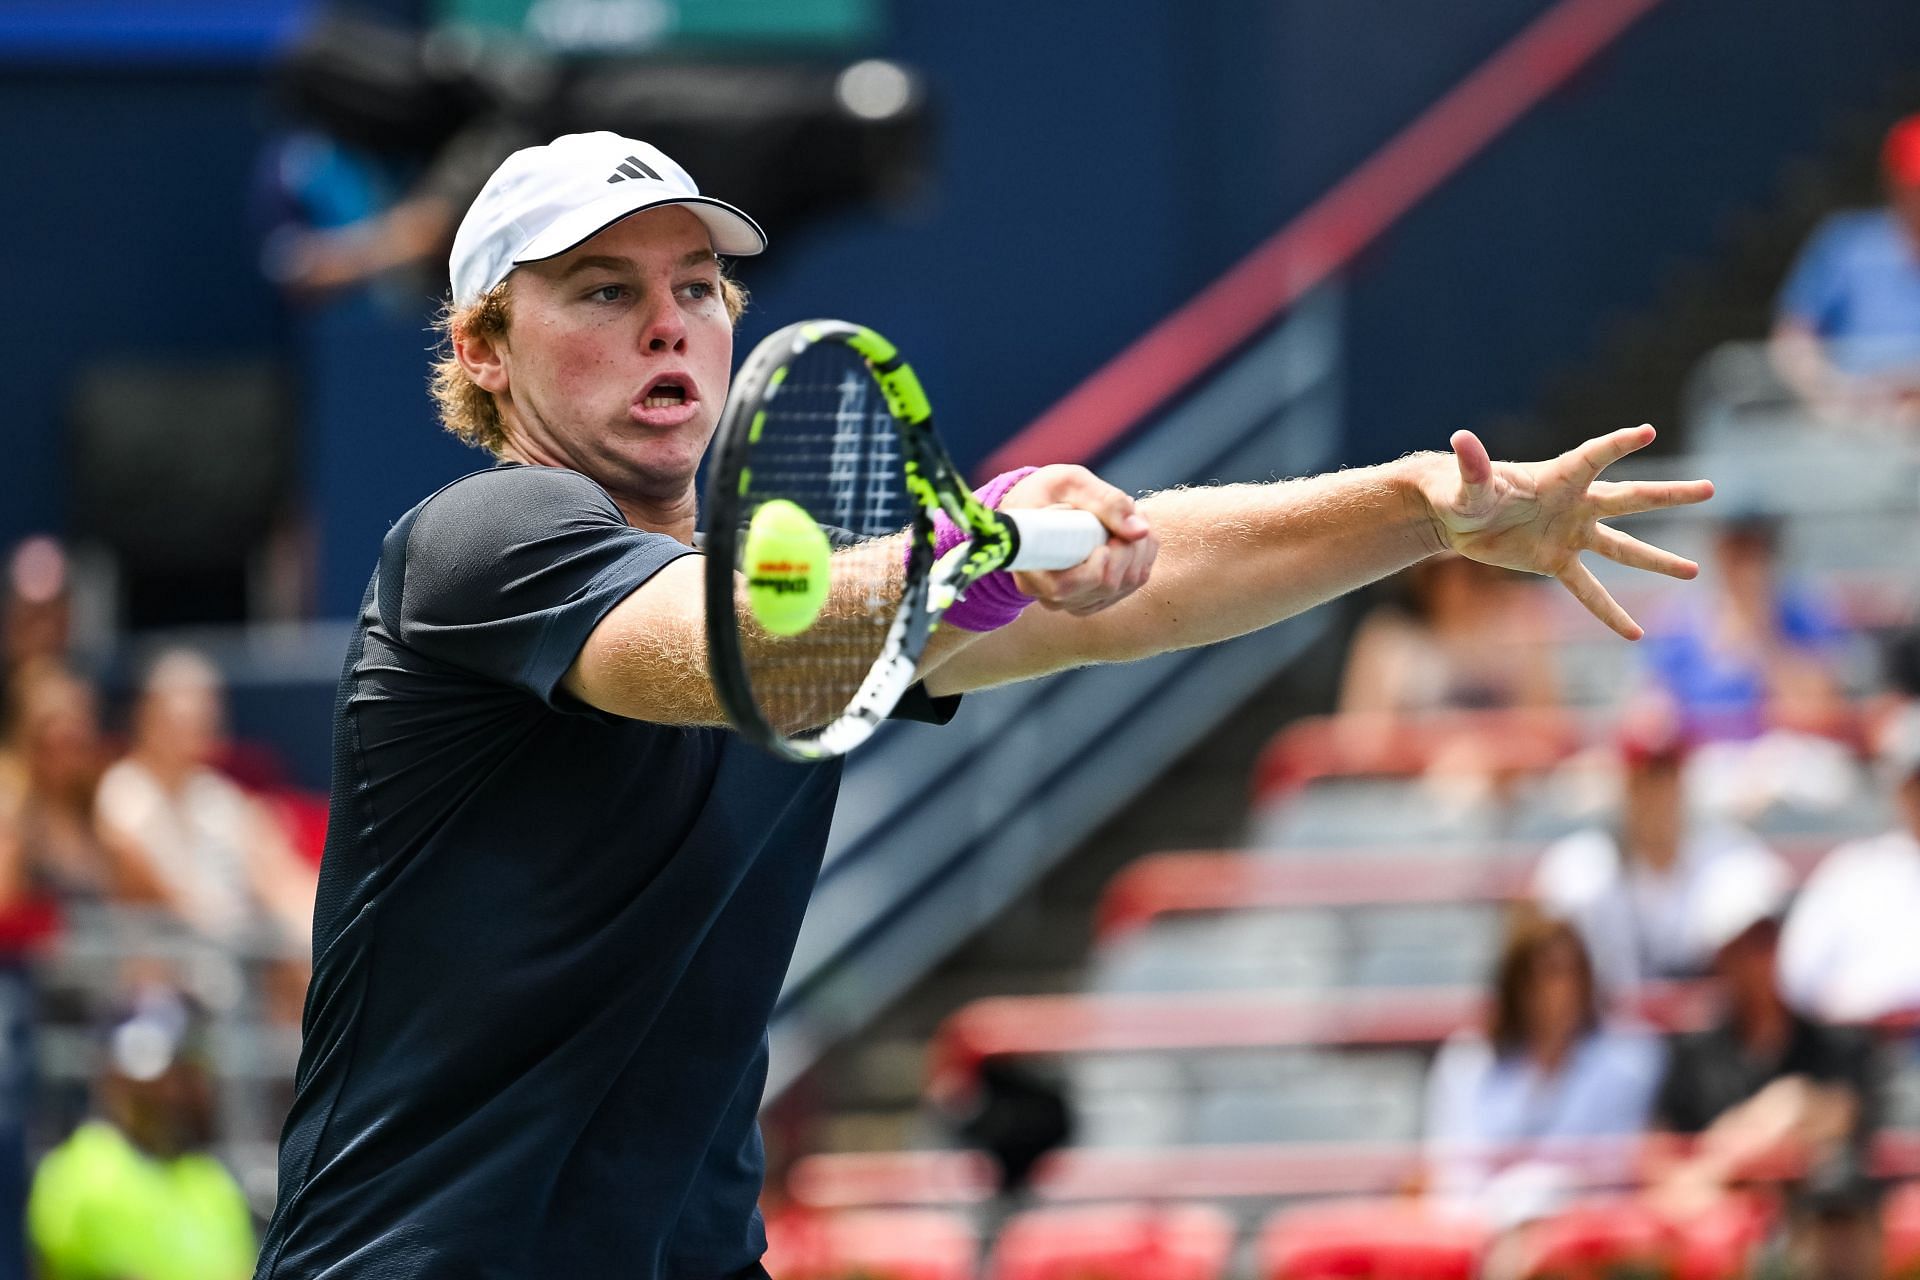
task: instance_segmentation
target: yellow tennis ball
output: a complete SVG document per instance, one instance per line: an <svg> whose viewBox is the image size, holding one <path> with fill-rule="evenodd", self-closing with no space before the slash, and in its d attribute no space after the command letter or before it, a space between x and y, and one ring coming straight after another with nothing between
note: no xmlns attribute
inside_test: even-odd
<svg viewBox="0 0 1920 1280"><path fill-rule="evenodd" d="M829 592L831 547L822 527L800 506L784 499L772 499L762 504L751 519L743 548L748 600L754 616L769 633L789 637L809 628L824 606Z"/></svg>

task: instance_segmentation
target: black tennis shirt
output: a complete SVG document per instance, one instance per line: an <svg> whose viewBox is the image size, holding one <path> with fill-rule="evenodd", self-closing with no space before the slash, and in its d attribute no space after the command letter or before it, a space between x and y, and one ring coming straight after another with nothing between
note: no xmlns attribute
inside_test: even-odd
<svg viewBox="0 0 1920 1280"><path fill-rule="evenodd" d="M764 1166L756 1119L767 1065L766 1028L820 863L840 776L838 765L782 763L728 731L662 726L601 714L559 687L594 626L622 599L690 547L630 526L599 485L572 470L506 465L459 479L404 515L386 535L335 702L332 806L315 916L313 968L293 1107L282 1138L279 1199L256 1274L259 1280L526 1280L531 1277L714 1280L755 1267L765 1242L756 1206ZM939 721L954 709L918 691L901 714Z"/></svg>

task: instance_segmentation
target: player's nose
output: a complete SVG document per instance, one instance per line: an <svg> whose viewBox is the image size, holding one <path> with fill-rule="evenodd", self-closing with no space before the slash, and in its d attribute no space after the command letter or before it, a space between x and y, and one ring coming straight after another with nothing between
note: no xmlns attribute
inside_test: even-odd
<svg viewBox="0 0 1920 1280"><path fill-rule="evenodd" d="M687 331L685 321L675 300L670 297L654 304L643 319L642 344L649 352L658 353L684 351Z"/></svg>

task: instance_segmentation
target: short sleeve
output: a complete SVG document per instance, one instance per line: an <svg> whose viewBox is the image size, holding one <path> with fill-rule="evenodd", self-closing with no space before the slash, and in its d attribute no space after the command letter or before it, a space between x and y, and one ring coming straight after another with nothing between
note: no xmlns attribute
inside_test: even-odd
<svg viewBox="0 0 1920 1280"><path fill-rule="evenodd" d="M667 564L694 550L672 538L630 527L605 491L580 473L558 468L509 466L465 477L435 494L390 530L383 547L376 604L381 623L397 642L437 662L485 679L517 687L555 706L558 686L597 624L619 603Z"/></svg>
<svg viewBox="0 0 1920 1280"><path fill-rule="evenodd" d="M1838 610L1828 601L1813 591L1791 588L1784 592L1779 605L1779 624L1782 634L1798 648L1825 653L1840 648L1849 637L1849 630Z"/></svg>
<svg viewBox="0 0 1920 1280"><path fill-rule="evenodd" d="M889 715L890 719L937 725L944 725L951 721L962 701L962 695L935 696L928 691L923 683L917 683L909 688Z"/></svg>
<svg viewBox="0 0 1920 1280"><path fill-rule="evenodd" d="M1823 335L1832 332L1838 321L1843 298L1842 260L1846 228L1843 222L1829 220L1820 226L1798 256L1780 293L1776 311L1781 317L1797 320Z"/></svg>

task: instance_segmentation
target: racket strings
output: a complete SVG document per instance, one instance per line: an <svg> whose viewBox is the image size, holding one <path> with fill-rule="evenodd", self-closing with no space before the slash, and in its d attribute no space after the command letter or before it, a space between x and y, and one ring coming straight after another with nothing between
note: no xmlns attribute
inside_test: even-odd
<svg viewBox="0 0 1920 1280"><path fill-rule="evenodd" d="M835 542L827 604L811 627L795 636L766 639L746 646L743 661L754 698L770 725L794 737L825 726L847 707L881 654L904 595L906 545L901 535L914 518L915 506L906 488L898 431L880 391L860 357L835 343L804 352L765 405L765 416L746 457L747 477L741 510L744 522L766 501L783 498L807 510Z"/></svg>

